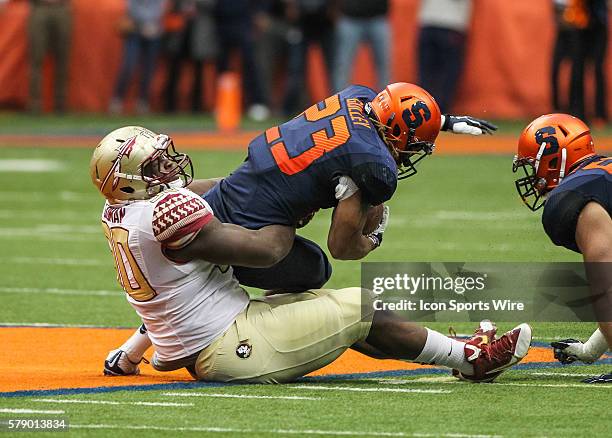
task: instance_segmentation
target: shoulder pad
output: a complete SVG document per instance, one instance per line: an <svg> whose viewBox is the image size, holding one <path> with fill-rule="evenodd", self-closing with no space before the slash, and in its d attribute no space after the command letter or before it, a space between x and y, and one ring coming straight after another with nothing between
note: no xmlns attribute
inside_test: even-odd
<svg viewBox="0 0 612 438"><path fill-rule="evenodd" d="M373 99L378 93L368 87L361 85L352 85L337 93L343 98L348 98L352 97L365 99L369 101Z"/></svg>
<svg viewBox="0 0 612 438"><path fill-rule="evenodd" d="M562 246L576 252L580 252L575 241L575 236L578 219L580 213L586 204L594 199L580 192L567 190L556 193L552 192L545 204L542 216L542 223L545 231L553 243L558 246Z"/></svg>
<svg viewBox="0 0 612 438"><path fill-rule="evenodd" d="M202 198L194 193L186 189L181 189L177 190L168 190L163 192L152 200L155 204L153 212L152 224L153 232L157 240L164 244L169 244L181 241L185 236L192 235L193 238L197 232L213 218L213 214L210 208ZM187 243L181 242L183 247Z"/></svg>
<svg viewBox="0 0 612 438"><path fill-rule="evenodd" d="M363 200L371 205L378 205L389 200L395 191L397 186L397 172L382 163L371 162L357 165L353 169L350 176L362 192Z"/></svg>

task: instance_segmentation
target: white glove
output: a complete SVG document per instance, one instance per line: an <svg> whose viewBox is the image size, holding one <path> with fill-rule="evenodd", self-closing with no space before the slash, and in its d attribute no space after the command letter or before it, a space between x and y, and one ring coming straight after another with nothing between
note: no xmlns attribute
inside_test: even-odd
<svg viewBox="0 0 612 438"><path fill-rule="evenodd" d="M335 188L335 198L340 201L347 199L359 190L358 186L356 184L350 177L346 176L340 176L338 183Z"/></svg>
<svg viewBox="0 0 612 438"><path fill-rule="evenodd" d="M389 207L385 205L383 208L383 212L381 220L377 228L371 233L366 236L368 238L375 244L375 248L381 245L383 239L383 235L388 225L390 211Z"/></svg>
<svg viewBox="0 0 612 438"><path fill-rule="evenodd" d="M454 133L461 134L477 135L490 134L497 130L497 126L485 120L479 119L469 116L458 116L446 114L441 116L441 131L450 131Z"/></svg>
<svg viewBox="0 0 612 438"><path fill-rule="evenodd" d="M565 339L560 341L552 342L551 345L554 350L554 357L562 363L567 364L577 361L589 364L594 362L600 358L608 349L608 345L606 340L600 330L596 330L585 344L580 341L575 339Z"/></svg>

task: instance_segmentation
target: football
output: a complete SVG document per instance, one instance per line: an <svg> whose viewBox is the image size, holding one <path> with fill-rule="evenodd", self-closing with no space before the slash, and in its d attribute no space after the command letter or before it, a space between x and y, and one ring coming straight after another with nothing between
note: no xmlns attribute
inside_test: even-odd
<svg viewBox="0 0 612 438"><path fill-rule="evenodd" d="M367 216L366 222L363 229L363 234L366 235L371 233L377 228L381 221L383 216L384 204L379 205L370 207L368 211Z"/></svg>

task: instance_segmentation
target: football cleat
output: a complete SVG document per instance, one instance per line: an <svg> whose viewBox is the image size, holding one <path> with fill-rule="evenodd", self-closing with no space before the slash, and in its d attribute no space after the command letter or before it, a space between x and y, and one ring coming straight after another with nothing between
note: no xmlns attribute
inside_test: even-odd
<svg viewBox="0 0 612 438"><path fill-rule="evenodd" d="M494 339L496 328L489 320L483 329L483 322L473 337L465 344L464 351L467 361L473 365L474 375L465 375L456 371L452 374L461 379L476 383L484 383L492 381L508 368L513 366L520 362L527 354L531 344L532 334L530 326L524 323L506 333L498 339ZM482 342L486 336L489 342ZM492 334L494 338L490 339Z"/></svg>
<svg viewBox="0 0 612 438"><path fill-rule="evenodd" d="M599 376L590 377L582 380L583 383L594 384L600 384L604 383L611 384L612 382L612 373L608 373L610 374L603 374Z"/></svg>
<svg viewBox="0 0 612 438"><path fill-rule="evenodd" d="M494 323L489 320L482 320L479 325L479 327L474 333L474 335L466 342L472 345L479 346L490 343L496 339L497 328Z"/></svg>
<svg viewBox="0 0 612 438"><path fill-rule="evenodd" d="M138 365L140 361L136 363L132 362L128 357L126 352L119 349L111 350L104 363L104 375L109 376L115 376L138 375L140 372Z"/></svg>

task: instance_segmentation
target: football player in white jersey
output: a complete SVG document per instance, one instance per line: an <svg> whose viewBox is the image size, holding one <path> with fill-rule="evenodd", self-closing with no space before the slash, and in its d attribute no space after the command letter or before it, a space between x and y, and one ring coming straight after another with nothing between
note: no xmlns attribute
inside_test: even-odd
<svg viewBox="0 0 612 438"><path fill-rule="evenodd" d="M531 340L531 328L524 323L495 340L495 326L482 326L471 339L465 342L403 320L391 312L374 310L371 294L358 288L335 290L323 289L251 299L234 278L231 266L268 267L281 260L291 248L294 232L292 227L277 225L251 230L218 221L204 199L185 188L192 179L192 166L188 155L177 153L170 138L139 127L130 126L115 130L105 137L95 149L90 165L92 181L106 199L102 215L102 225L116 264L118 280L144 325L119 348L111 352L105 362L105 375L135 374L146 350L152 345L155 349L152 364L157 370L165 371L186 367L197 380L273 383L292 381L330 363L347 349L352 348L374 357L400 359L450 367L466 380L481 382L490 381L526 356Z"/></svg>

